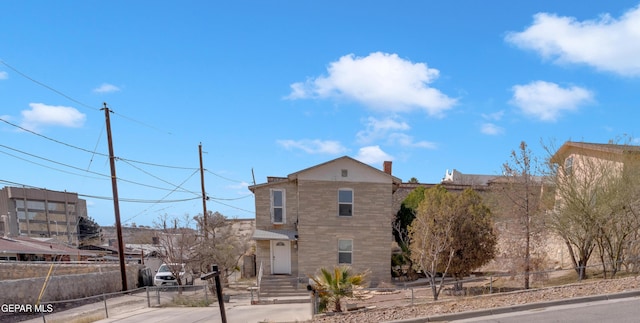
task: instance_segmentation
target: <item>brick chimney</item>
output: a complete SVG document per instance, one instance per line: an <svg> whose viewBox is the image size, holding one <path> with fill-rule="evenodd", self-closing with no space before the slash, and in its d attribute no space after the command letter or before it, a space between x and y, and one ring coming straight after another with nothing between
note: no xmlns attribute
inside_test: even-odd
<svg viewBox="0 0 640 323"><path fill-rule="evenodd" d="M383 171L388 174L391 175L392 175L392 161L384 161L383 166Z"/></svg>

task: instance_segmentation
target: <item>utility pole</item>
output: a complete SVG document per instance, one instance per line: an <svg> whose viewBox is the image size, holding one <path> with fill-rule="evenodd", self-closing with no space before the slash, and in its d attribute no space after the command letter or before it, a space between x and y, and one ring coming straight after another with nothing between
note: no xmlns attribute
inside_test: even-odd
<svg viewBox="0 0 640 323"><path fill-rule="evenodd" d="M109 113L111 112L108 108L105 101L103 110L105 111L106 126L108 143L110 162L112 185L115 218L116 220L116 227L118 246L119 259L122 283L122 291L127 291L127 280L124 256L124 247L120 217L119 203L117 185L117 181L115 163L115 158L113 148Z"/></svg>
<svg viewBox="0 0 640 323"><path fill-rule="evenodd" d="M199 158L200 164L201 186L202 193L203 213L203 228L205 239L208 239L208 225L207 216L208 218L206 204L207 198L205 190L204 177L203 159L202 154L202 145L200 142L199 147Z"/></svg>

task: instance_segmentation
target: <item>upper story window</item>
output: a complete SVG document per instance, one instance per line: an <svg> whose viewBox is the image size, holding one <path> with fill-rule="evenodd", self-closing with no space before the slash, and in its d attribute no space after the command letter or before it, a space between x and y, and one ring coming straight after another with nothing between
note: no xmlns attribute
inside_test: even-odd
<svg viewBox="0 0 640 323"><path fill-rule="evenodd" d="M338 216L353 216L353 189L338 189Z"/></svg>
<svg viewBox="0 0 640 323"><path fill-rule="evenodd" d="M572 174L573 162L573 157L569 157L565 159L564 170L566 175L570 175Z"/></svg>
<svg viewBox="0 0 640 323"><path fill-rule="evenodd" d="M278 224L282 224L286 222L286 218L285 209L286 211L285 202L285 190L281 189L271 189L271 217L272 223Z"/></svg>

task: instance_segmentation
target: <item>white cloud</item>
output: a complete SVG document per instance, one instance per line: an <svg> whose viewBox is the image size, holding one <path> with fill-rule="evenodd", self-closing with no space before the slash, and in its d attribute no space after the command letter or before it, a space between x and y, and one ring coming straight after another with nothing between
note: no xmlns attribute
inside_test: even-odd
<svg viewBox="0 0 640 323"><path fill-rule="evenodd" d="M402 121L398 121L392 118L379 119L372 117L368 117L366 124L366 129L358 132L356 135L358 141L362 144L369 144L378 139L383 138L391 131L402 131L409 130L410 126L406 122Z"/></svg>
<svg viewBox="0 0 640 323"><path fill-rule="evenodd" d="M497 121L501 120L504 115L504 110L502 110L500 111L488 114L481 114L482 117L487 120L493 120Z"/></svg>
<svg viewBox="0 0 640 323"><path fill-rule="evenodd" d="M373 110L384 112L408 112L416 109L420 109L434 116L440 115L455 104L456 100L449 97L438 90L429 86L439 75L439 70L427 67L426 63L415 63L399 58L397 54L390 54L377 52L365 57L357 57L352 54L341 57L338 61L330 63L328 70L328 76L321 76L291 85L292 92L287 98L292 99L325 98L344 98L358 102Z"/></svg>
<svg viewBox="0 0 640 323"><path fill-rule="evenodd" d="M401 132L412 129L411 128L408 123L391 118L379 119L372 117L368 117L366 125L366 129L358 132L356 136L359 144L368 145L376 141L384 139L385 142L390 145L397 145L405 147L423 148L427 148L431 149L437 147L434 143L423 141L415 142L412 136Z"/></svg>
<svg viewBox="0 0 640 323"><path fill-rule="evenodd" d="M512 32L506 35L506 41L510 42L521 48L537 51L543 58L554 59L559 63L573 63L586 64L601 70L629 76L640 76L640 31L640 6L628 11L617 20L608 14L601 15L599 19L593 20L578 21L573 17L559 16L547 13L539 13L535 15L533 24L521 32Z"/></svg>
<svg viewBox="0 0 640 323"><path fill-rule="evenodd" d="M379 146L368 146L359 149L357 156L353 158L370 165L381 165L385 161L392 161L393 157L384 152Z"/></svg>
<svg viewBox="0 0 640 323"><path fill-rule="evenodd" d="M402 133L393 133L389 135L389 143L392 145L399 145L404 147L423 148L432 149L436 149L437 147L436 143L425 141L418 141L416 142L412 136Z"/></svg>
<svg viewBox="0 0 640 323"><path fill-rule="evenodd" d="M103 83L102 85L97 88L94 89L93 92L98 93L108 93L117 92L121 90L120 88L114 85L106 83Z"/></svg>
<svg viewBox="0 0 640 323"><path fill-rule="evenodd" d="M564 111L576 111L580 105L590 102L593 98L593 94L588 90L580 87L574 86L563 88L554 83L540 81L536 81L525 85L516 85L512 87L514 94L511 103L518 107L524 114L529 115L544 121L556 121Z"/></svg>
<svg viewBox="0 0 640 323"><path fill-rule="evenodd" d="M0 71L0 80L8 79L8 73L4 71Z"/></svg>
<svg viewBox="0 0 640 323"><path fill-rule="evenodd" d="M43 126L52 126L75 127L75 128L83 126L86 119L86 115L71 107L46 105L41 103L30 103L31 110L21 110L22 118L21 126L27 129L36 130Z"/></svg>
<svg viewBox="0 0 640 323"><path fill-rule="evenodd" d="M483 123L481 126L481 131L483 134L490 135L499 135L503 133L504 133L504 129L492 123Z"/></svg>
<svg viewBox="0 0 640 323"><path fill-rule="evenodd" d="M337 141L325 141L316 139L314 140L309 140L305 139L303 140L278 140L277 143L283 147L289 150L294 149L299 149L307 153L312 154L332 154L330 155L342 154L348 150Z"/></svg>

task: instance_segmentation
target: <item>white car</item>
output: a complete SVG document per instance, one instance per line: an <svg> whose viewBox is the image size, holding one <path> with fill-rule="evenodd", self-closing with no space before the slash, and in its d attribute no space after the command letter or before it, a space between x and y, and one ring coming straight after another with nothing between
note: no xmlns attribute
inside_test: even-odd
<svg viewBox="0 0 640 323"><path fill-rule="evenodd" d="M156 272L154 279L154 285L158 286L165 285L176 285L177 281L170 268L168 264L162 264ZM188 274L185 269L185 264L180 264L181 268L179 274L183 285L193 285L193 279L192 275ZM173 266L177 266L179 264L170 264Z"/></svg>

